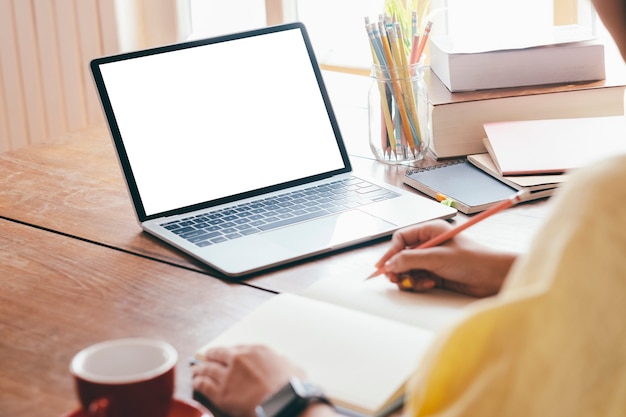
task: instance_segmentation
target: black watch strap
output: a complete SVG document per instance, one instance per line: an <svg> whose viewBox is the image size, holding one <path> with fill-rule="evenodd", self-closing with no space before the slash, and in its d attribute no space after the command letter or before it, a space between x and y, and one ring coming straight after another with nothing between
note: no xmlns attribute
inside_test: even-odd
<svg viewBox="0 0 626 417"><path fill-rule="evenodd" d="M311 404L319 402L332 405L328 398L324 395L323 391L316 386L306 381L301 380L297 378L291 378L288 383L275 393L269 397L260 405L256 407L256 413L257 417L288 417L296 416Z"/></svg>

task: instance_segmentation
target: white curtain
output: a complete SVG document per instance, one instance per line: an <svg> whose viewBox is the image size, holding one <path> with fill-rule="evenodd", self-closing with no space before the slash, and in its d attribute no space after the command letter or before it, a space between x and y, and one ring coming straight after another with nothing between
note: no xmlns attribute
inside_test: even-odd
<svg viewBox="0 0 626 417"><path fill-rule="evenodd" d="M182 40L189 34L189 0L115 0L118 19L120 38L120 48L125 51L140 49L167 44Z"/></svg>
<svg viewBox="0 0 626 417"><path fill-rule="evenodd" d="M180 17L188 0L0 0L0 152L44 142L53 137L104 121L88 66L90 60L99 56L175 42L180 38L182 31Z"/></svg>

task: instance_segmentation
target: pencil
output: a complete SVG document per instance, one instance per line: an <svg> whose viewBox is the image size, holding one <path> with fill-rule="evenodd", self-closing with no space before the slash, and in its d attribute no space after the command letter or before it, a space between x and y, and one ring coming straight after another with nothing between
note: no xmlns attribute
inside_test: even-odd
<svg viewBox="0 0 626 417"><path fill-rule="evenodd" d="M411 128L409 123L407 111L402 94L402 90L398 76L400 75L399 70L394 66L396 65L392 57L391 46L397 47L395 37L390 40L389 35L396 36L392 26L388 31L388 35L386 37L387 42L383 41L384 51L390 76L391 84L399 111L401 125L406 138L412 138ZM381 38L383 35L381 32Z"/></svg>
<svg viewBox="0 0 626 417"><path fill-rule="evenodd" d="M518 192L508 199L502 201L489 209L482 212L476 215L466 222L459 225L419 245L414 246L409 249L424 249L437 246L451 239L464 230L493 215L518 203L524 201L528 194L528 191L524 190ZM382 266L365 279L369 279L380 275L384 273L384 266Z"/></svg>
<svg viewBox="0 0 626 417"><path fill-rule="evenodd" d="M420 58L419 58L417 54L419 42L419 34L418 36L417 34L413 36L413 38L410 56L409 63L411 65L417 64Z"/></svg>
<svg viewBox="0 0 626 417"><path fill-rule="evenodd" d="M403 90L403 96L408 104L407 114L408 116L411 129L412 137L409 144L412 152L415 152L415 148L421 143L421 132L414 94L410 77L409 64L408 66L407 57L400 51L403 51L402 40L403 36L400 24L396 22L395 28L398 45L397 47L400 58L401 65Z"/></svg>
<svg viewBox="0 0 626 417"><path fill-rule="evenodd" d="M424 32L420 39L418 48L416 52L416 57L417 55L418 59L420 58L424 50L429 37L432 26L432 21L428 21L424 30Z"/></svg>
<svg viewBox="0 0 626 417"><path fill-rule="evenodd" d="M384 156L388 153L391 158L391 153L388 148L391 148L391 141L395 141L393 129L392 119L387 97L386 88L383 81L385 80L384 69L386 64L384 56L382 52L380 40L377 34L378 30L376 24L369 24L369 19L366 18L366 28L370 41L374 65L375 76L379 78L378 85L381 98L381 106L383 114L383 119L381 119L381 126L387 130L386 135L383 131L381 138L382 148ZM395 147L390 150L395 154L396 151Z"/></svg>

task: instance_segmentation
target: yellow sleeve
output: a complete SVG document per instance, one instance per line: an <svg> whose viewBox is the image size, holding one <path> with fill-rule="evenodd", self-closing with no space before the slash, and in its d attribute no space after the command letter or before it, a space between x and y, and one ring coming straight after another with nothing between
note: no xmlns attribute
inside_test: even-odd
<svg viewBox="0 0 626 417"><path fill-rule="evenodd" d="M500 294L473 305L469 315L438 340L417 370L408 387L407 411L410 416L525 416L624 416L626 412L626 284L626 157L618 157L589 169L579 170L553 200L553 212L534 241L531 250L514 265Z"/></svg>

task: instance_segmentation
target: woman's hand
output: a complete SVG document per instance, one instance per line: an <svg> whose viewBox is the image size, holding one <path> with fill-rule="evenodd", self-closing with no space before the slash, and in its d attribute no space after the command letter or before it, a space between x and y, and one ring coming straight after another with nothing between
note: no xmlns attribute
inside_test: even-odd
<svg viewBox="0 0 626 417"><path fill-rule="evenodd" d="M193 366L193 389L203 395L219 410L232 417L255 417L255 407L263 402L265 398L282 388L292 376L303 377L304 373L301 369L266 347L255 345L248 345L229 348L217 348L207 351L203 361Z"/></svg>
<svg viewBox="0 0 626 417"><path fill-rule="evenodd" d="M482 245L461 234L439 246L425 249L407 249L410 247L418 245L453 228L450 224L442 220L436 220L402 229L393 234L390 248L375 265L378 268L384 265L384 272L390 281L396 283L401 290L424 291L437 287L448 289L473 296L482 297L495 294L499 291L506 276L517 255L512 253L497 251Z"/></svg>

